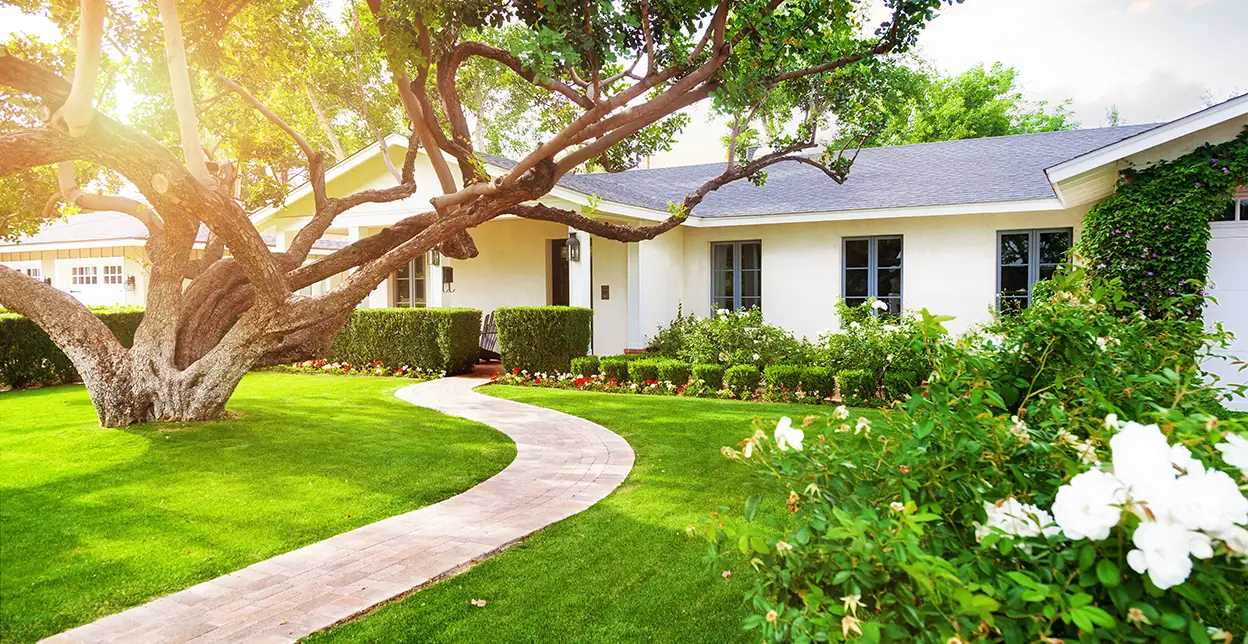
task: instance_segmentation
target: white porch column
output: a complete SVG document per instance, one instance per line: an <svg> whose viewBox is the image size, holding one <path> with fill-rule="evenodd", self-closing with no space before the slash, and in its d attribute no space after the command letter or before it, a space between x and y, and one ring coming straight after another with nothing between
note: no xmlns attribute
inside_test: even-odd
<svg viewBox="0 0 1248 644"><path fill-rule="evenodd" d="M645 347L645 339L642 333L641 312L641 283L640 251L639 242L627 243L628 276L627 281L627 311L628 318L627 349L640 349Z"/></svg>
<svg viewBox="0 0 1248 644"><path fill-rule="evenodd" d="M434 266L431 260L433 252L426 252L426 275L425 288L426 308L442 308L449 305L448 298L451 294L444 293L442 287L442 268L449 265L450 258L441 255L438 266Z"/></svg>
<svg viewBox="0 0 1248 644"><path fill-rule="evenodd" d="M361 303L357 305L357 308L385 308L389 306L390 277L388 277L379 284ZM369 236L369 231L361 227L348 227L348 242L353 243L365 237ZM354 272L354 268L347 272Z"/></svg>
<svg viewBox="0 0 1248 644"><path fill-rule="evenodd" d="M298 231L296 230L280 230L276 230L275 247L276 252L284 252L288 250Z"/></svg>
<svg viewBox="0 0 1248 644"><path fill-rule="evenodd" d="M592 236L587 233L569 227L569 233L575 232L578 236L580 251L580 261L569 261L569 305L577 307L593 308L592 257Z"/></svg>

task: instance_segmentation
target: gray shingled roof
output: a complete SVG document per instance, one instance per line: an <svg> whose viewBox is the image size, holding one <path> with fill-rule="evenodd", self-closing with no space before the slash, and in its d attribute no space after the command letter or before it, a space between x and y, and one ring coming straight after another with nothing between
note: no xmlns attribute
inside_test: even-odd
<svg viewBox="0 0 1248 644"><path fill-rule="evenodd" d="M856 210L1015 201L1055 197L1044 169L1158 126L1151 124L973 139L934 143L862 149L845 184L837 185L816 168L796 163L780 163L767 169L768 180L762 187L740 180L711 193L692 213L701 218ZM558 182L561 186L608 200L663 211L724 169L721 163L620 172L567 175ZM491 156L490 161L509 168L514 162Z"/></svg>
<svg viewBox="0 0 1248 644"><path fill-rule="evenodd" d="M92 241L104 241L134 239L147 239L148 232L145 226L132 216L120 212L100 211L73 215L62 221L55 221L45 225L36 233L22 238L16 242L0 243L0 247L15 253L22 245L31 244L68 243ZM347 242L321 239L314 244L314 248L320 250L335 250L345 246ZM196 241L202 243L207 241L208 231L206 226L201 225ZM263 234L262 238L269 247L275 244L276 236L271 234Z"/></svg>

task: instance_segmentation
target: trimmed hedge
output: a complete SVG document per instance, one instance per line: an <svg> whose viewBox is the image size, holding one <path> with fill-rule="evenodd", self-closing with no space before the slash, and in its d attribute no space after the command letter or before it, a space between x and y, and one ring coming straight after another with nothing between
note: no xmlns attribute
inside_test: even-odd
<svg viewBox="0 0 1248 644"><path fill-rule="evenodd" d="M799 388L804 368L796 365L783 364L767 365L764 371L763 379L769 391L794 390Z"/></svg>
<svg viewBox="0 0 1248 644"><path fill-rule="evenodd" d="M478 359L482 313L478 310L461 308L380 308L355 310L329 349L327 359L336 362L348 362L359 366L380 360L389 366L405 366L432 371L444 371L449 375L470 372Z"/></svg>
<svg viewBox="0 0 1248 644"><path fill-rule="evenodd" d="M846 404L867 404L876 400L876 383L874 375L860 369L840 371L837 375L841 396Z"/></svg>
<svg viewBox="0 0 1248 644"><path fill-rule="evenodd" d="M586 356L591 338L592 309L577 307L541 306L537 307L509 307L496 309L495 314L500 351L504 368L508 370L519 369L535 373L570 373L571 358Z"/></svg>
<svg viewBox="0 0 1248 644"><path fill-rule="evenodd" d="M659 381L659 362L656 360L634 360L627 363L628 379L633 383L642 384L648 381Z"/></svg>
<svg viewBox="0 0 1248 644"><path fill-rule="evenodd" d="M724 385L735 394L745 391L752 394L757 388L762 377L761 373L757 367L751 364L731 366L724 372Z"/></svg>
<svg viewBox="0 0 1248 644"><path fill-rule="evenodd" d="M720 390L723 386L725 368L723 365L715 364L696 364L692 366L691 374L694 381L701 380L709 388L713 390Z"/></svg>
<svg viewBox="0 0 1248 644"><path fill-rule="evenodd" d="M658 380L669 382L678 386L684 385L689 382L691 373L691 364L682 361L669 359L658 361Z"/></svg>
<svg viewBox="0 0 1248 644"><path fill-rule="evenodd" d="M5 313L0 315L0 382L16 388L37 384L62 384L80 381L79 376L69 359L36 324L17 314ZM144 309L140 307L111 307L94 309L94 313L114 334L126 348L132 345L135 332L144 316Z"/></svg>
<svg viewBox="0 0 1248 644"><path fill-rule="evenodd" d="M571 374L586 378L598 375L600 368L600 361L598 357L594 356L585 356L571 359Z"/></svg>
<svg viewBox="0 0 1248 644"><path fill-rule="evenodd" d="M912 392L914 388L921 384L921 379L912 372L906 371L899 371L893 372L891 371L884 374L882 383L885 396L889 401L898 400L903 400Z"/></svg>
<svg viewBox="0 0 1248 644"><path fill-rule="evenodd" d="M602 376L608 381L613 379L618 383L624 383L628 381L629 375L628 365L631 361L623 359L621 356L608 356L600 359L599 363Z"/></svg>
<svg viewBox="0 0 1248 644"><path fill-rule="evenodd" d="M836 390L836 383L835 374L832 369L825 367L809 367L803 370L801 378L801 383L803 391L807 393L817 393L824 397L831 396Z"/></svg>

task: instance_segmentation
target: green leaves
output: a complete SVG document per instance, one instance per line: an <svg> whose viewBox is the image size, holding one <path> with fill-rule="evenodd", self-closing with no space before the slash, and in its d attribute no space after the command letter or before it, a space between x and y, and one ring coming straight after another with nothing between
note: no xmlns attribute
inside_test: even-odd
<svg viewBox="0 0 1248 644"><path fill-rule="evenodd" d="M1096 575L1101 584L1109 589L1118 586L1121 582L1121 572L1118 566L1113 562L1107 559L1102 559L1096 563Z"/></svg>

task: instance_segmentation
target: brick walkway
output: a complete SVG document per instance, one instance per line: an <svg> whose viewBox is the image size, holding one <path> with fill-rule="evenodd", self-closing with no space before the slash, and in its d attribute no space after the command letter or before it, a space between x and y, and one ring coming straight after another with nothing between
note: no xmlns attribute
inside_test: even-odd
<svg viewBox="0 0 1248 644"><path fill-rule="evenodd" d="M439 578L449 576L541 528L585 510L616 488L632 469L634 454L624 439L594 423L554 411L485 396L471 390L483 382L479 376L450 378L413 385L396 393L408 402L490 425L510 436L517 446L517 458L500 473L464 493L431 506L386 519L273 558L232 573L52 637L44 642L291 642L353 616Z"/></svg>

